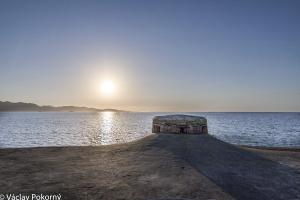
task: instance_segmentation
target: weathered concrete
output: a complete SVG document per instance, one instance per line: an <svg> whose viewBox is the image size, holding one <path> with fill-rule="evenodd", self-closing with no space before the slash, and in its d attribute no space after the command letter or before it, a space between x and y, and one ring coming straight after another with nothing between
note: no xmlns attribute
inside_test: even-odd
<svg viewBox="0 0 300 200"><path fill-rule="evenodd" d="M264 158L256 154L242 149L216 139L208 135L200 135L182 136L180 140L178 135L161 135L155 142L155 146L161 146L162 149L167 149L179 158L188 163L201 173L207 177L219 186L225 191L237 199L246 200L250 200L254 199L259 200L265 200L270 199L274 200L295 199L300 199L300 175L299 171L295 169ZM167 145L164 143L168 140Z"/></svg>
<svg viewBox="0 0 300 200"><path fill-rule="evenodd" d="M0 149L0 193L12 192L17 193L62 193L64 199L218 199L223 200L236 199L243 200L260 199L267 200L300 199L300 177L299 170L262 157L257 154L220 141L208 135L191 135L157 134L135 142L126 144L95 147L36 148L22 149Z"/></svg>
<svg viewBox="0 0 300 200"><path fill-rule="evenodd" d="M208 132L207 129L207 122L206 118L198 116L182 115L166 115L162 116L157 116L153 118L152 132L155 133L169 133L188 134L205 134Z"/></svg>

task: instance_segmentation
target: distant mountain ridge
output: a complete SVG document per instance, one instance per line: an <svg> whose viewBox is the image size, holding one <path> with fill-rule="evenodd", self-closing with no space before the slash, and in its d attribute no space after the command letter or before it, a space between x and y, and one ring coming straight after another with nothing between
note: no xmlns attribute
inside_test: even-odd
<svg viewBox="0 0 300 200"><path fill-rule="evenodd" d="M5 101L6 102L0 101L0 112L20 111L25 111L48 112L52 111L59 112L101 112L105 111L118 112L125 112L125 111L114 109L101 109L85 107L69 106L49 106L51 105L44 106L40 106L36 104L32 103L30 103L18 102L16 103Z"/></svg>

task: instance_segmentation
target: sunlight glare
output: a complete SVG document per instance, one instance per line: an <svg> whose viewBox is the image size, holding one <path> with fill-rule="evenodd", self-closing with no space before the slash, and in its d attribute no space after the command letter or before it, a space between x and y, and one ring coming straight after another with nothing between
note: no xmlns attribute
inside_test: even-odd
<svg viewBox="0 0 300 200"><path fill-rule="evenodd" d="M112 96L114 94L116 89L115 86L114 82L110 80L106 80L102 82L101 81L100 90L101 88L101 93L105 96Z"/></svg>

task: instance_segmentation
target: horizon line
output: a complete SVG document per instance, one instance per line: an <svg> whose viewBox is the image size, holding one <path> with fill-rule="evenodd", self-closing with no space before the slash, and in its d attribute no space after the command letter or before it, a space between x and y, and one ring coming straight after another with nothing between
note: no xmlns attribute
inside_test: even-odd
<svg viewBox="0 0 300 200"><path fill-rule="evenodd" d="M63 107L71 107L84 108L91 109L104 110L102 111L109 110L113 110L122 112L130 112L149 113L193 113L300 113L300 109L299 111L245 111L247 110L243 111L162 111L164 110L156 111L147 111L143 110L135 111L121 109L115 108L105 108L93 107L82 105L55 105L45 104L43 105L35 103L30 102L26 102L18 101L16 102L10 101L4 100L6 101L0 101L0 102L17 103L32 104L36 105L40 107L45 107L47 106L56 108ZM48 111L50 112L56 112L54 111ZM13 112L17 112L19 111L15 111ZM47 111L43 111L46 112L48 112Z"/></svg>

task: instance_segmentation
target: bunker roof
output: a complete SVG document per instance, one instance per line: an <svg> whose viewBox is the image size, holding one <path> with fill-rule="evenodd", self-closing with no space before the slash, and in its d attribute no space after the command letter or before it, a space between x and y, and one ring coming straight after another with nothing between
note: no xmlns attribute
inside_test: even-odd
<svg viewBox="0 0 300 200"><path fill-rule="evenodd" d="M207 122L206 118L198 116L184 115L167 115L163 116L157 116L153 118L153 122L156 123L166 124L171 125L183 125L181 124L190 125L206 125L207 123Z"/></svg>

